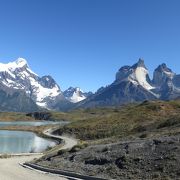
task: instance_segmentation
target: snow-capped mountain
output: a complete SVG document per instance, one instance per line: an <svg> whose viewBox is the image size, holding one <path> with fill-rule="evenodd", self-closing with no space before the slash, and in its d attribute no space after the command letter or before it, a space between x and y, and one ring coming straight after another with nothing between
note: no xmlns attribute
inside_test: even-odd
<svg viewBox="0 0 180 180"><path fill-rule="evenodd" d="M152 81L149 77L148 69L146 67L143 60L140 58L138 62L131 66L124 66L120 68L116 74L115 82L105 87L102 87L94 94L90 92L87 93L78 88L69 87L66 91L62 92L59 86L51 76L47 76L40 77L31 70L26 60L22 58L18 58L16 61L5 64L0 63L0 111L35 111L43 108L57 110L68 110L75 107L86 107L103 106L120 105L128 103L144 101L145 100L154 100L158 99L165 100L180 98L180 75L175 73L163 63L155 69Z"/></svg>
<svg viewBox="0 0 180 180"><path fill-rule="evenodd" d="M83 101L78 104L78 107L84 107L103 106L118 105L135 102L147 100L156 100L154 99L168 100L178 98L180 97L180 75L177 75L170 69L164 63L158 66L154 71L153 80L150 80L148 70L145 65L143 60L139 58L139 61L132 66L122 66L116 74L116 78L114 82L110 85L104 88L100 88L95 94Z"/></svg>
<svg viewBox="0 0 180 180"><path fill-rule="evenodd" d="M66 99L73 103L76 103L81 101L85 99L89 96L92 95L92 92L88 92L88 93L82 91L79 87L77 87L73 88L75 87L70 87L62 93L64 94L64 95Z"/></svg>
<svg viewBox="0 0 180 180"><path fill-rule="evenodd" d="M20 90L25 92L27 96L28 97L32 99L37 105L42 107L52 109L56 102L56 101L64 98L62 92L57 84L54 79L50 76L46 76L40 77L30 69L26 60L22 58L18 58L16 61L6 64L0 63L0 83L4 86L11 89Z"/></svg>

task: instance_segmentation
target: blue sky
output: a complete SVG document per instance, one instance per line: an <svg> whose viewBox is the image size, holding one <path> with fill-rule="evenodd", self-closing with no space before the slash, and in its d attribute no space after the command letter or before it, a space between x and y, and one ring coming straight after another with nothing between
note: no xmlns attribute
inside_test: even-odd
<svg viewBox="0 0 180 180"><path fill-rule="evenodd" d="M152 75L153 69L163 62L167 63L175 72L180 73L180 1L178 0L0 0L0 62L7 62L12 61L20 57L27 59L31 69L41 76L49 73L59 84L63 90L71 86L80 86L82 89L95 91L101 86L109 84L114 80L115 74L122 65L131 64L135 63L139 57L143 57L147 66Z"/></svg>

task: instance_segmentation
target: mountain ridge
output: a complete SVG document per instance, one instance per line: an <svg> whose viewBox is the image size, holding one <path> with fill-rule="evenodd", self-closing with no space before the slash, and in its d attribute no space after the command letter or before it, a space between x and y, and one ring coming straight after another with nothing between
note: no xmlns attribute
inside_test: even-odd
<svg viewBox="0 0 180 180"><path fill-rule="evenodd" d="M99 88L94 94L91 92L84 92L78 87L71 87L64 91L62 91L60 87L50 75L39 76L31 70L26 60L22 58L18 58L16 61L5 64L0 63L0 102L1 100L0 110L17 111L31 111L41 109L46 109L59 111L63 111L78 108L82 108L104 106L117 106L129 103L140 102L146 100L172 100L180 97L180 74L175 74L164 62L156 68L153 73L153 78L151 79L149 75L148 69L145 64L143 59L139 59L135 64L122 66L115 75L115 80L108 86ZM24 103L20 108L15 105L18 102ZM23 97L24 101L21 101Z"/></svg>
<svg viewBox="0 0 180 180"><path fill-rule="evenodd" d="M73 106L73 104L78 102L86 98L89 94L82 92L79 88L74 89L76 93L72 94L72 97L67 98L62 90L55 80L49 75L45 75L41 77L34 73L29 66L27 61L23 58L19 58L13 62L5 63L0 63L0 90L2 95L7 97L4 99L0 97L0 99L3 99L3 104L1 101L2 108L0 104L0 110L17 111L32 111L40 109L44 109L62 111L67 110ZM22 102L21 99L22 97L28 101L22 105L24 106L20 108L13 106L14 102ZM14 98L13 102L9 101L8 97L18 93L20 96L13 96ZM5 103L5 99L10 103L9 104ZM31 107L33 108L23 108L27 106Z"/></svg>
<svg viewBox="0 0 180 180"><path fill-rule="evenodd" d="M180 97L180 75L175 73L163 63L157 67L154 71L152 80L150 79L148 70L146 67L143 59L139 59L137 63L136 63L131 66L127 65L121 67L116 74L114 82L113 82L105 88L103 87L95 93L95 94L79 103L77 107L85 107L108 106L113 106L125 104L129 103L140 102L146 100L171 100Z"/></svg>

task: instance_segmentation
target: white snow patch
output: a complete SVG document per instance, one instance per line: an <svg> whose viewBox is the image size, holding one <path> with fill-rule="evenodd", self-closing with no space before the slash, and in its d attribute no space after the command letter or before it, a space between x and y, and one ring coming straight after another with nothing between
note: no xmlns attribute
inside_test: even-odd
<svg viewBox="0 0 180 180"><path fill-rule="evenodd" d="M76 91L77 92L74 92L72 97L70 99L71 102L76 103L81 101L85 99L86 99L86 97L82 95L78 94L80 93Z"/></svg>
<svg viewBox="0 0 180 180"><path fill-rule="evenodd" d="M148 90L154 89L154 87L149 84L146 79L146 76L148 73L147 69L146 69L142 67L137 67L135 71L135 75L138 82L141 86Z"/></svg>
<svg viewBox="0 0 180 180"><path fill-rule="evenodd" d="M26 64L28 68L27 62L26 60L22 58L18 58L16 61L7 63L8 64L0 63L0 72L6 72L11 76L14 78L16 77L14 74L14 72L16 69L24 67Z"/></svg>
<svg viewBox="0 0 180 180"><path fill-rule="evenodd" d="M39 84L36 80L31 77L30 78L31 85L35 87L36 101L39 102L43 101L45 99L43 98L50 97L52 98L58 96L60 93L59 87L57 85L51 89L45 88Z"/></svg>
<svg viewBox="0 0 180 180"><path fill-rule="evenodd" d="M8 87L11 87L9 83L5 81L2 81L3 84Z"/></svg>
<svg viewBox="0 0 180 180"><path fill-rule="evenodd" d="M27 61L23 58L19 58L14 62L12 63L15 64L16 62L17 67L22 67L26 65L27 65Z"/></svg>
<svg viewBox="0 0 180 180"><path fill-rule="evenodd" d="M45 107L46 109L47 105L46 102L36 102L37 105L43 107Z"/></svg>
<svg viewBox="0 0 180 180"><path fill-rule="evenodd" d="M133 84L137 86L138 84L138 82L133 79L134 78L128 77L128 80L133 83Z"/></svg>
<svg viewBox="0 0 180 180"><path fill-rule="evenodd" d="M173 78L175 74L171 72L165 71L164 72L169 78L173 79Z"/></svg>

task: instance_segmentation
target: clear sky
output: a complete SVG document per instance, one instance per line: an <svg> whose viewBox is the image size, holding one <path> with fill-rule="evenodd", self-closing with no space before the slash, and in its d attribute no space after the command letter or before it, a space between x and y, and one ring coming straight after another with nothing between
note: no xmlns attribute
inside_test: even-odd
<svg viewBox="0 0 180 180"><path fill-rule="evenodd" d="M167 63L175 72L180 73L180 0L0 0L0 62L7 62L12 61L20 57L26 58L32 70L41 76L48 74L52 75L63 90L71 86L78 86L85 90L90 90L95 91L101 86L109 84L114 80L115 74L122 65L131 64L135 63L139 57L143 57L147 66L152 75L153 69L163 62Z"/></svg>

